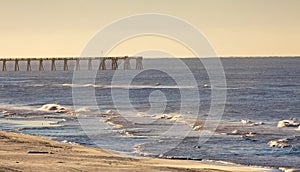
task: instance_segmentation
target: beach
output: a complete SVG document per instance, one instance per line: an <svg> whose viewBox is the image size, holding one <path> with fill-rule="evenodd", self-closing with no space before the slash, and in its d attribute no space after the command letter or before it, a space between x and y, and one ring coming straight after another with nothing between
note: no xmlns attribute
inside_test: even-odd
<svg viewBox="0 0 300 172"><path fill-rule="evenodd" d="M238 1L181 1L117 0L113 1L95 0L91 1L73 0L56 1L18 0L0 0L1 25L0 38L0 172L13 171L134 171L150 172L154 171L173 171L262 172L300 172L300 31L300 0Z"/></svg>
<svg viewBox="0 0 300 172"><path fill-rule="evenodd" d="M181 160L173 160L135 157L123 156L117 153L110 152L100 149L82 146L77 144L65 143L61 143L38 136L34 136L1 131L0 134L0 167L1 171L69 171L147 171L215 171L237 171L241 172L258 171L271 171L271 169L267 169L261 168L236 165L219 165L193 161Z"/></svg>

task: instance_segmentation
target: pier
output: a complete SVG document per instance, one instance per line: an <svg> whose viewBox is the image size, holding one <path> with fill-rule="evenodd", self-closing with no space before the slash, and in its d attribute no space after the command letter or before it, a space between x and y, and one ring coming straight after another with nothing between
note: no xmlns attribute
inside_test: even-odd
<svg viewBox="0 0 300 172"><path fill-rule="evenodd" d="M6 57L0 57L0 62L2 62L2 71L7 71L7 63L9 62L13 62L14 64L14 71L20 71L20 67L19 62L24 61L26 62L26 71L31 71L32 69L32 62L34 61L38 62L38 69L39 71L43 71L45 70L44 66L44 62L46 61L50 61L51 63L51 71L56 71L56 63L60 61L64 64L62 70L67 71L69 70L69 67L68 62L72 61L76 63L75 64L74 70L80 70L80 62L83 61L87 61L87 70L93 70L93 67L98 67L95 69L101 70L105 70L109 69L114 70L120 69L119 63L117 62L122 61L123 61L123 69L126 70L130 70L131 66L130 61L134 59L136 63L135 68L137 70L142 70L143 66L142 62L143 58L141 57L133 57L126 56L122 57L16 57L12 58ZM108 61L110 61L111 67L109 68L108 69L107 62Z"/></svg>

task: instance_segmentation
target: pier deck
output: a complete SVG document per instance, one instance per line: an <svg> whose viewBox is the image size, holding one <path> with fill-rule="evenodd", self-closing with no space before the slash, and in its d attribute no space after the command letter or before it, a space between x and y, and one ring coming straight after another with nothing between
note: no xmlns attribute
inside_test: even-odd
<svg viewBox="0 0 300 172"><path fill-rule="evenodd" d="M19 62L22 61L26 61L26 71L31 71L32 69L31 65L33 61L37 61L38 63L38 69L39 71L43 71L45 70L44 66L44 62L46 61L50 61L51 63L51 71L55 71L56 69L56 62L58 61L62 61L63 63L63 70L65 71L69 70L69 67L68 62L70 61L74 61L75 65L74 70L80 70L80 61L87 61L87 69L92 71L93 67L93 63L97 62L97 66L98 70L108 70L107 66L106 61L110 61L111 66L110 70L116 70L120 67L118 61L123 60L124 64L123 69L125 70L129 70L131 69L130 60L136 60L136 64L135 69L138 70L144 69L143 68L142 60L143 58L139 56L134 57L124 56L122 57L13 57L15 58L7 57L0 57L0 62L2 62L2 71L7 71L7 62L14 62L14 71L20 71L20 67Z"/></svg>

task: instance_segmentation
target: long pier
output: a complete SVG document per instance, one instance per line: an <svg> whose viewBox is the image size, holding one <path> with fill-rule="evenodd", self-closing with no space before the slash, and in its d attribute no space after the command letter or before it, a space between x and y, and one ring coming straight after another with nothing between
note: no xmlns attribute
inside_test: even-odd
<svg viewBox="0 0 300 172"><path fill-rule="evenodd" d="M106 62L109 61L111 62L111 70L117 70L119 67L118 61L123 60L124 64L123 69L125 70L129 70L131 69L130 60L136 60L136 64L135 69L138 70L142 70L143 66L142 62L143 58L139 56L135 57L124 56L122 57L17 57L13 58L7 57L0 57L0 61L2 62L2 71L7 71L7 62L11 61L14 62L14 71L20 71L20 69L19 62L24 61L26 62L26 71L31 71L32 69L31 65L33 61L37 61L38 63L38 69L39 71L43 71L45 70L44 66L44 62L46 61L50 61L51 63L51 69L52 71L56 71L56 62L61 61L63 62L63 70L68 72L69 68L68 62L73 61L75 62L75 70L80 70L80 62L83 61L87 61L87 69L89 70L93 70L93 64L95 61L98 65L97 66L98 70L108 70Z"/></svg>

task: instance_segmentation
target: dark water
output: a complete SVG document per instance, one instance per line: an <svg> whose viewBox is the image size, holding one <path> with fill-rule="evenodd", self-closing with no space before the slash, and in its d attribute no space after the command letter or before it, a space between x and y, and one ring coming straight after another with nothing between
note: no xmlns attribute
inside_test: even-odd
<svg viewBox="0 0 300 172"><path fill-rule="evenodd" d="M299 140L286 148L269 147L267 143L271 140L287 138L294 138L300 134L295 128L276 128L277 122L284 119L300 118L300 58L229 58L221 60L226 78L226 86L219 87L211 83L212 75L220 75L213 72L207 72L207 66L203 65L199 59L182 59L185 65L165 65L168 59L160 59L144 60L145 70L141 71L99 71L95 78L92 72L87 72L82 76L77 75L80 81L74 80L76 72L70 71L64 71L0 72L0 117L2 130L20 130L19 132L46 136L58 140L65 140L79 143L123 152L134 155L182 158L224 160L244 164L277 167L300 167L300 145ZM219 127L197 131L192 130L196 119L203 121L210 119L210 111L213 89L222 90L226 93L225 109L220 121L208 121L207 126L213 126L219 122ZM71 109L82 108L76 112L77 116L61 113L37 111L42 105L55 103ZM48 120L60 123L60 127L23 126L10 123L19 120ZM114 124L107 124L109 115L100 114L110 109L118 110L120 114L109 120ZM254 126L239 123L241 119L264 123L264 125ZM162 64L165 68L170 70L163 71L158 68L147 68L147 64ZM164 114L181 115L176 123L170 118L158 116ZM250 132L256 132L255 137L246 137L241 135ZM230 133L236 129L243 134L234 135ZM116 123L122 124L123 128L114 128ZM190 81L188 75L192 75L195 81ZM130 82L131 87L127 88L126 81ZM222 106L217 106L217 110L222 110ZM187 66L191 73L185 71ZM21 70L26 68L21 66Z"/></svg>

